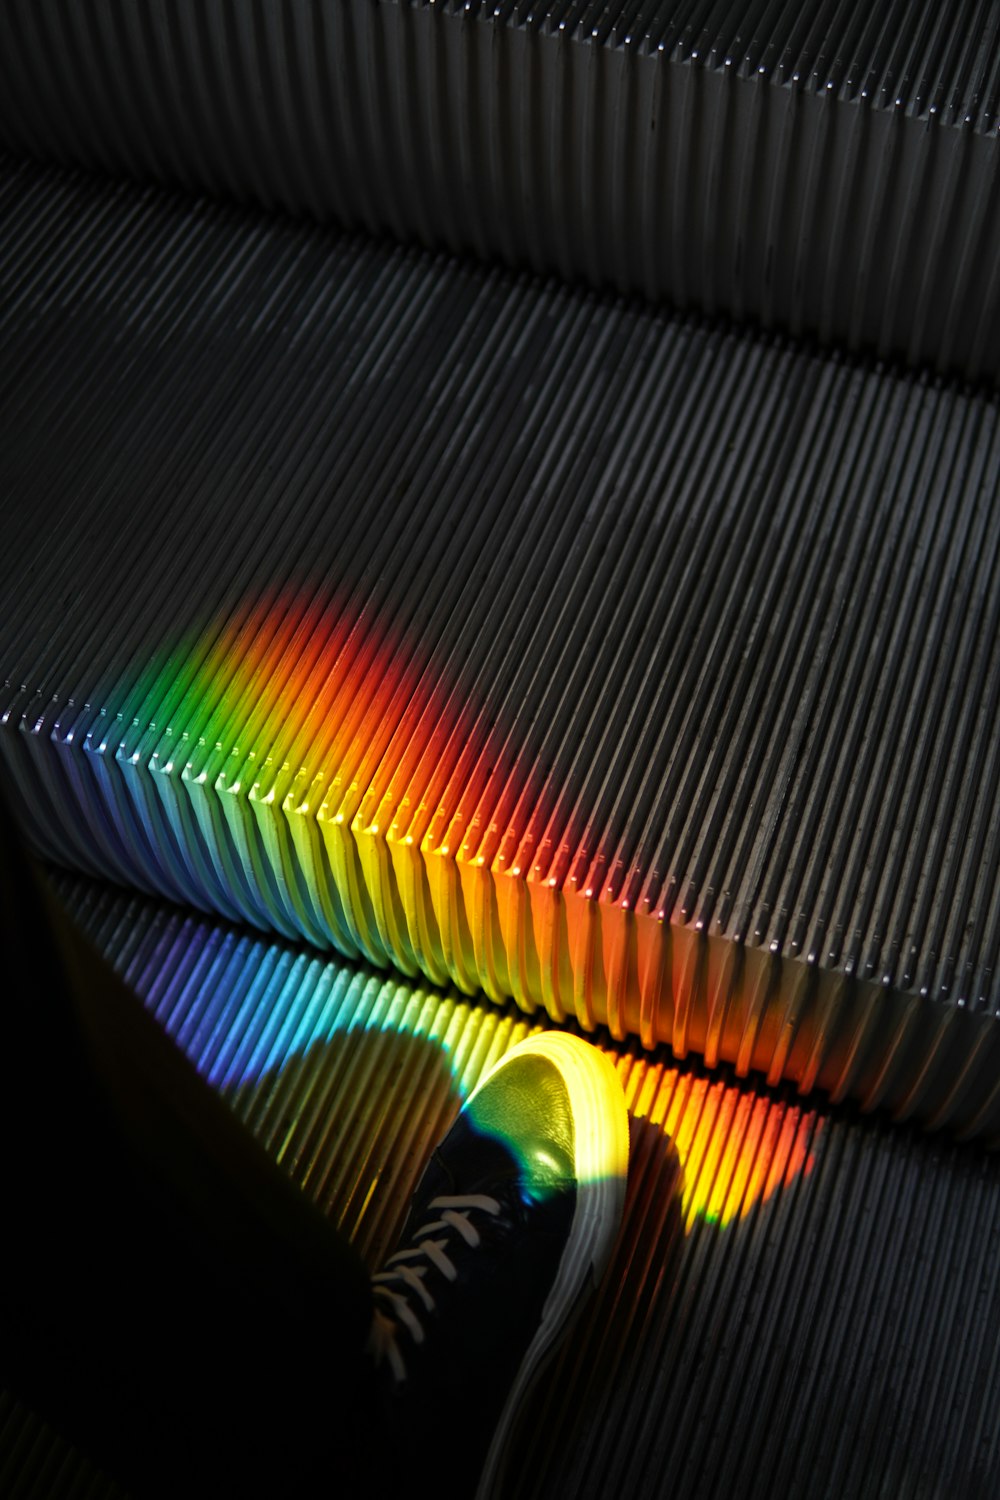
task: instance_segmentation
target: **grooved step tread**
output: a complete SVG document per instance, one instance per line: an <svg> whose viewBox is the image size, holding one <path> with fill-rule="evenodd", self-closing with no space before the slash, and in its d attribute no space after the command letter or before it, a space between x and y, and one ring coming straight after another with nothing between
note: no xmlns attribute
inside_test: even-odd
<svg viewBox="0 0 1000 1500"><path fill-rule="evenodd" d="M398 969L675 1048L966 1131L995 1133L999 1110L996 958L1000 931L1000 602L997 402L985 394L768 337L206 203L15 165L4 180L2 484L0 751L36 847L55 861Z"/></svg>

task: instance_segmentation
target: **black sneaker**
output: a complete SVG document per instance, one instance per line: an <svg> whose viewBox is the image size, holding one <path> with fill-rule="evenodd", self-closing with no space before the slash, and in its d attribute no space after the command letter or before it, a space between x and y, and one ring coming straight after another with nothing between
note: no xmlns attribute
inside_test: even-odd
<svg viewBox="0 0 1000 1500"><path fill-rule="evenodd" d="M388 1380L404 1431L398 1435L424 1460L430 1445L441 1446L451 1478L465 1474L460 1493L487 1495L498 1479L510 1430L526 1392L565 1332L573 1314L607 1265L622 1218L630 1132L624 1097L613 1063L595 1048L571 1034L548 1030L514 1047L476 1088L428 1165L415 1193L401 1246L373 1280L376 1308L371 1347Z"/></svg>

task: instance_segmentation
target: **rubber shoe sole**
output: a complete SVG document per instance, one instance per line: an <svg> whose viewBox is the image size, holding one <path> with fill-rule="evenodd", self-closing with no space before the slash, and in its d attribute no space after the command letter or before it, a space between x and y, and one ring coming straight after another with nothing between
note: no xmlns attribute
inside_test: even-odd
<svg viewBox="0 0 1000 1500"><path fill-rule="evenodd" d="M569 1236L556 1278L545 1302L539 1327L520 1365L499 1420L480 1477L475 1500L489 1500L503 1476L510 1435L532 1386L556 1351L573 1320L603 1276L615 1244L622 1222L629 1156L629 1119L622 1088L613 1063L595 1047L570 1033L545 1031L518 1044L504 1056L503 1063L515 1056L537 1055L556 1065L568 1089L575 1134L577 1199ZM467 1106L475 1099L478 1088L470 1095Z"/></svg>

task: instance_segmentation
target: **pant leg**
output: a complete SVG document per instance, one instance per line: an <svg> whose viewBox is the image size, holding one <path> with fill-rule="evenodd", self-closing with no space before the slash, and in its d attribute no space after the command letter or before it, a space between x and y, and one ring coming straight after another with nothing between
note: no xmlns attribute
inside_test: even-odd
<svg viewBox="0 0 1000 1500"><path fill-rule="evenodd" d="M74 930L31 868L5 807L0 804L0 949L2 968L0 1125L5 1159L6 1271L0 1271L0 1355L9 1384L140 1494L379 1493L378 1409L363 1351L371 1314L370 1279L352 1248L269 1160L90 945Z"/></svg>

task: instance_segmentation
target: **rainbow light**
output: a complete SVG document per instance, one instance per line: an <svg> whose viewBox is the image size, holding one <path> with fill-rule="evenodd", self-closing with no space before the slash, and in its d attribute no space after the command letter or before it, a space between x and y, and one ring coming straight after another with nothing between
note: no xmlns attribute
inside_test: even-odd
<svg viewBox="0 0 1000 1500"><path fill-rule="evenodd" d="M543 1008L559 1023L572 1016L589 1032L604 1023L618 1041L637 1032L648 1047L668 1039L679 1057L689 1050L691 1017L699 1011L742 1030L724 1046L715 1031L704 1039L705 1055L733 1058L736 1036L740 1070L755 1065L756 1037L770 1058L774 1040L756 1022L760 975L713 954L702 964L698 935L634 900L634 881L609 885L602 851L552 847L544 832L559 794L522 752L517 728L494 721L472 685L444 682L420 641L420 621L387 618L317 584L246 599L169 649L153 650L81 710L66 713L52 732L64 826L85 828L87 845L103 855L102 873L183 903L413 977L504 1002L512 996L528 1014Z"/></svg>
<svg viewBox="0 0 1000 1500"><path fill-rule="evenodd" d="M815 1111L780 1103L750 1086L734 1084L676 1068L648 1064L626 1090L633 1116L655 1123L673 1142L679 1157L682 1217L689 1232L697 1218L724 1228L814 1169L813 1147L823 1129L823 1117Z"/></svg>
<svg viewBox="0 0 1000 1500"><path fill-rule="evenodd" d="M138 870L140 885L228 917L413 974L419 969L404 937L414 917L400 924L399 899L378 824L359 823L358 814L388 778L388 767L400 775L424 753L439 755L462 738L462 713L433 681L410 636L368 618L361 608L303 591L260 598L166 652L156 653L130 686L121 681L103 695L107 705L81 738L118 837L126 877ZM63 743L81 740L75 724Z"/></svg>
<svg viewBox="0 0 1000 1500"><path fill-rule="evenodd" d="M332 1132L350 1129L343 1116L359 1112L357 1149L363 1173L372 1171L370 1134L388 1133L384 1173L398 1150L426 1152L482 1076L512 1046L541 1028L515 1013L344 964L318 954L186 917L174 919L175 932L134 962L126 977L207 1080L228 1096L253 1130L266 1132L268 1118L281 1119L281 1133L270 1145L282 1160L297 1132L305 1131L319 1080L334 1079L334 1093L323 1105ZM672 1140L680 1162L678 1190L686 1230L701 1221L724 1229L813 1171L815 1145L824 1127L822 1115L748 1087L643 1056L607 1050L618 1070L633 1120L648 1122ZM433 1116L425 1137L400 1148L397 1138L412 1113L411 1084ZM374 1191L373 1180L349 1186L362 1202ZM347 1150L339 1135L329 1148L334 1155ZM378 1128L370 1124L368 1109L376 1108ZM354 1048L354 1064L342 1062Z"/></svg>

